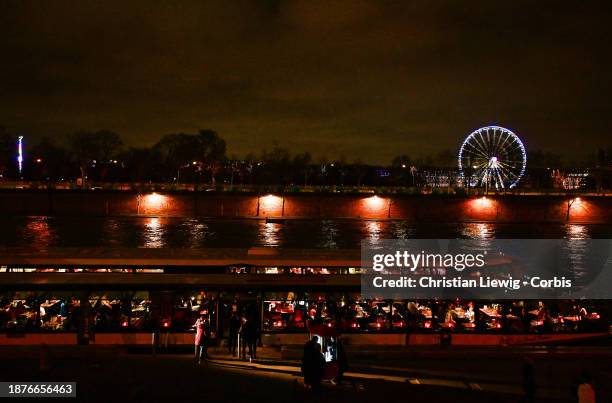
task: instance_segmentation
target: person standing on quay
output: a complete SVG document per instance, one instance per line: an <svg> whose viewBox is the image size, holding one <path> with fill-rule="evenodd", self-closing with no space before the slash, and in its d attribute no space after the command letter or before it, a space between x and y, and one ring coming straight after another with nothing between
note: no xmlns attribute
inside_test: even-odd
<svg viewBox="0 0 612 403"><path fill-rule="evenodd" d="M305 343L303 351L302 365L301 367L304 378L304 385L313 389L318 389L321 382L325 360L321 351L321 343L320 345L318 336L313 336L312 339Z"/></svg>
<svg viewBox="0 0 612 403"><path fill-rule="evenodd" d="M244 314L240 319L240 326L238 331L239 341L239 349L238 353L241 360L246 360L246 343L247 345L246 339L248 331L247 330L248 320Z"/></svg>
<svg viewBox="0 0 612 403"><path fill-rule="evenodd" d="M250 361L256 359L256 351L258 339L258 333L257 322L251 318L252 319L247 319L245 330L245 341L248 346L249 356Z"/></svg>
<svg viewBox="0 0 612 403"><path fill-rule="evenodd" d="M198 364L201 364L202 359L207 360L208 356L206 349L208 337L208 324L206 320L204 315L200 315L200 316L194 325L196 329L196 334L194 342L195 346L195 357L197 360Z"/></svg>
<svg viewBox="0 0 612 403"><path fill-rule="evenodd" d="M229 330L228 349L228 353L234 357L236 357L237 351L238 334L241 326L241 321L237 314L234 312L231 317L229 323Z"/></svg>

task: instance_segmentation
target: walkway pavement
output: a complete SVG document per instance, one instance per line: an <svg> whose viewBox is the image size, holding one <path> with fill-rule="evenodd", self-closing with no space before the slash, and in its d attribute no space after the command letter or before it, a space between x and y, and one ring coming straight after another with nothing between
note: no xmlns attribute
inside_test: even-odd
<svg viewBox="0 0 612 403"><path fill-rule="evenodd" d="M355 385L364 380L375 380L400 383L409 383L413 385L422 385L481 391L510 394L520 396L524 393L521 385L499 382L483 382L477 379L471 379L465 372L455 371L425 370L419 368L379 366L360 367L345 373L346 379ZM294 361L256 360L252 362L240 360L227 355L218 355L208 360L212 364L222 365L227 367L240 368L297 375L301 374L299 363ZM543 398L559 400L569 400L566 391L555 388L538 388L538 395Z"/></svg>

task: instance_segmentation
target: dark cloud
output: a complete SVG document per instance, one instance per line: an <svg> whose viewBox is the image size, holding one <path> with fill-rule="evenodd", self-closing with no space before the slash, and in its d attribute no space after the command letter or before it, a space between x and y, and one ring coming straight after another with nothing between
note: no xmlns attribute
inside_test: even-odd
<svg viewBox="0 0 612 403"><path fill-rule="evenodd" d="M608 2L524 2L458 1L436 2L309 1L299 2L271 1L91 2L58 0L53 2L5 1L0 4L0 55L0 123L31 136L58 135L80 128L110 128L120 132L130 144L149 144L165 133L211 127L227 139L229 153L241 155L271 145L273 138L297 151L309 150L332 157L341 155L376 162L387 162L397 153L416 155L457 147L465 134L483 124L498 123L517 130L529 148L543 148L567 154L585 152L609 144L610 114L610 27Z"/></svg>

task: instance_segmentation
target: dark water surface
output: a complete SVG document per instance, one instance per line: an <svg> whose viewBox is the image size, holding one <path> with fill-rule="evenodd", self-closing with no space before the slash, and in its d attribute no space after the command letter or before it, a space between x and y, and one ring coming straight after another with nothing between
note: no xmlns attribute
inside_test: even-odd
<svg viewBox="0 0 612 403"><path fill-rule="evenodd" d="M480 239L507 238L536 238L603 239L612 238L612 224L596 225L556 223L538 224L522 223L518 224L484 223L411 223L403 221L367 220L291 220L267 224L266 220L147 217L52 217L48 216L16 217L0 217L0 246L13 246L38 248L55 247L94 247L203 248L211 247L244 248L255 246L276 246L290 248L359 248L361 240L417 238L457 238Z"/></svg>

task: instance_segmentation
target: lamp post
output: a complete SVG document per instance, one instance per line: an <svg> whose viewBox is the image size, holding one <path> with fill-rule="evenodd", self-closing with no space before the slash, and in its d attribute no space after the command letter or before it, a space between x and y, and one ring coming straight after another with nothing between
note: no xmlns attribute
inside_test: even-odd
<svg viewBox="0 0 612 403"><path fill-rule="evenodd" d="M282 204L281 213L281 217L284 217L285 205L285 197L283 193L282 198Z"/></svg>
<svg viewBox="0 0 612 403"><path fill-rule="evenodd" d="M568 199L567 203L566 220L567 221L571 220L570 219L570 213L571 209L574 204L580 205L581 203L581 201L580 197L576 197L572 199Z"/></svg>

